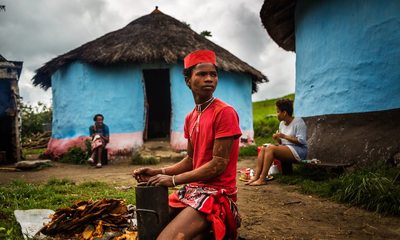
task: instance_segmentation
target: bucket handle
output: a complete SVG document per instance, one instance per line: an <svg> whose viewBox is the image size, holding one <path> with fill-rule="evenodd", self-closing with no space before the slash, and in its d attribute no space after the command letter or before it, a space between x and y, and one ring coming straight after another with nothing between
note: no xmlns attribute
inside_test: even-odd
<svg viewBox="0 0 400 240"><path fill-rule="evenodd" d="M154 210L148 209L137 209L135 210L138 214L145 213L150 213L156 215L157 219L157 224L161 223L160 222L160 217L158 213Z"/></svg>

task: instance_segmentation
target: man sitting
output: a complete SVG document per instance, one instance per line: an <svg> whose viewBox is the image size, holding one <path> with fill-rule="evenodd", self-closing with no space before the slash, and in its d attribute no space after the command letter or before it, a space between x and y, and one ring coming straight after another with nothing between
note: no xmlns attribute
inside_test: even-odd
<svg viewBox="0 0 400 240"><path fill-rule="evenodd" d="M88 161L90 164L94 164L97 168L101 168L102 166L102 160L103 154L105 150L106 145L109 141L109 129L107 125L103 122L105 117L101 114L96 114L93 119L95 122L95 124L89 127L89 130L92 141L91 144L91 149L92 153Z"/></svg>
<svg viewBox="0 0 400 240"><path fill-rule="evenodd" d="M213 96L218 82L215 53L208 50L202 50L191 53L184 58L184 76L187 85L192 92L196 106L187 116L184 125L184 133L187 140L187 156L178 163L166 168L159 169L145 168L136 169L133 174L138 182L147 182L148 185L165 186L171 187L180 184L185 184L181 189L171 194L169 198L171 221L159 235L157 239L202 239L208 235L212 228L215 239L236 239L240 220L235 202L237 190L236 185L236 171L239 149L239 138L241 134L238 115L232 107Z"/></svg>

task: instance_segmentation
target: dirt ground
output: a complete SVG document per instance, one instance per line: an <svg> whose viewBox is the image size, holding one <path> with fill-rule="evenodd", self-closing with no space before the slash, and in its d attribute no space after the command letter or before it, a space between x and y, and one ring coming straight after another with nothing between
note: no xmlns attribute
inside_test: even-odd
<svg viewBox="0 0 400 240"><path fill-rule="evenodd" d="M242 219L242 225L239 230L239 236L245 239L400 239L400 217L386 217L357 208L335 203L329 200L302 194L296 191L296 187L279 184L275 181L271 181L268 185L257 187L246 186L239 180L238 185L238 204ZM136 184L129 173L134 169L140 166L131 166L126 160L97 169L87 166L83 166L55 163L53 167L43 169L39 171L19 172L0 172L0 184L4 185L15 179L19 179L29 182L44 182L52 178L67 178L76 182L91 181L104 181L119 186L132 186ZM254 166L254 159L239 160L238 169ZM159 166L172 164L166 163Z"/></svg>

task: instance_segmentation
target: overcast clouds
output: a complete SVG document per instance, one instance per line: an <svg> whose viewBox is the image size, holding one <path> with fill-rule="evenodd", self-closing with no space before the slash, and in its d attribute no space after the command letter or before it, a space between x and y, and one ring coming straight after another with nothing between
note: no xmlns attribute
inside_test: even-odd
<svg viewBox="0 0 400 240"><path fill-rule="evenodd" d="M47 104L51 104L51 89L44 91L37 87L33 87L31 80L35 70L51 59L105 34L123 27L140 16L149 14L157 4L162 12L179 20L189 23L192 29L198 32L205 30L211 31L213 35L210 40L223 47L262 72L270 79L269 83L259 85L259 92L253 95L253 102L282 96L294 92L295 64L295 54L279 48L269 37L262 25L259 15L263 0L231 0L227 1L207 0L34 0L0 0L0 5L6 5L6 11L0 11L0 54L9 60L23 61L24 65L19 84L23 101L32 104L40 101Z"/></svg>

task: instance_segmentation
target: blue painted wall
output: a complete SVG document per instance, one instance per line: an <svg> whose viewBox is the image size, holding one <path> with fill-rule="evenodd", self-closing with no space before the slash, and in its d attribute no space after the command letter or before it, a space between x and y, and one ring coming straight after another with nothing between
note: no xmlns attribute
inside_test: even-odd
<svg viewBox="0 0 400 240"><path fill-rule="evenodd" d="M240 120L240 126L242 130L253 130L252 113L252 103L251 99L252 87L252 81L250 76L243 74L219 71L219 80L217 88L214 94L214 96L220 99L234 107L238 113ZM172 112L173 118L171 124L172 131L183 132L183 128L185 117L188 112L192 111L195 105L192 93L185 83L182 72L183 72L183 64L175 65L171 68L171 97L173 113Z"/></svg>
<svg viewBox="0 0 400 240"><path fill-rule="evenodd" d="M377 1L373 0L335 0L315 1L297 0L296 13L296 90L295 112L296 116L314 116L319 115L376 111L400 108L400 1L396 0Z"/></svg>
<svg viewBox="0 0 400 240"><path fill-rule="evenodd" d="M92 118L97 113L102 113L105 117L105 122L110 128L110 133L130 133L144 130L144 94L142 69L161 68L170 68L171 93L172 109L171 130L177 132L183 132L184 121L186 114L194 108L194 100L191 92L186 85L182 73L182 64L170 66L158 64L146 64L135 66L131 65L102 68L79 62L75 62L53 74L52 79L53 103L53 138L65 139L88 135L88 127L93 123ZM241 130L253 130L251 97L252 85L250 76L234 73L220 72L218 85L215 96L233 106L238 112L240 119Z"/></svg>
<svg viewBox="0 0 400 240"><path fill-rule="evenodd" d="M82 63L75 62L60 70L52 75L53 107L53 138L64 139L88 135L88 128L93 122L92 118L97 113L102 113L105 117L105 122L110 128L110 133L128 133L132 132L143 131L144 127L144 91L142 83L142 73L137 67L131 66L125 66L102 68Z"/></svg>
<svg viewBox="0 0 400 240"><path fill-rule="evenodd" d="M171 126L171 130L175 132L183 132L184 122L186 115L194 108L195 104L193 98L192 92L187 86L184 79L183 74L183 63L174 65L170 68L171 90L172 113Z"/></svg>
<svg viewBox="0 0 400 240"><path fill-rule="evenodd" d="M250 76L242 74L229 72L225 72L219 71L219 82L216 90L214 95L230 105L235 108L238 113L240 120L240 127L242 131L249 130L253 130L252 103L251 99L252 87L252 81Z"/></svg>

